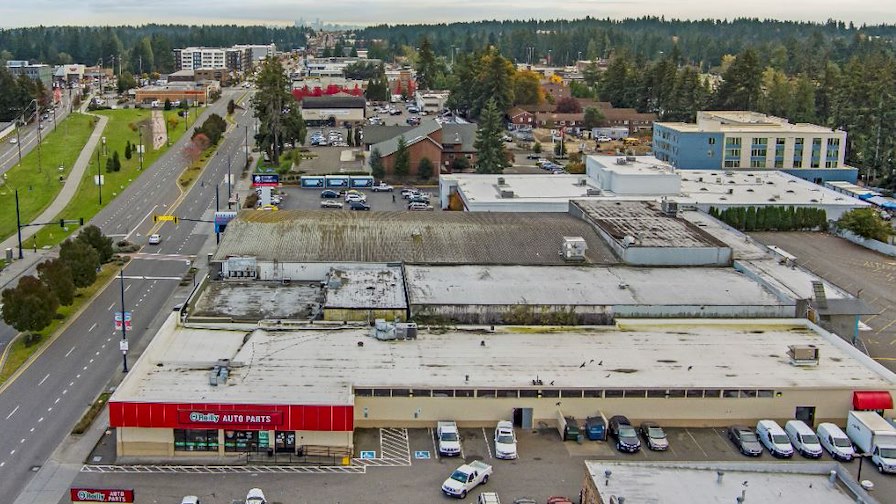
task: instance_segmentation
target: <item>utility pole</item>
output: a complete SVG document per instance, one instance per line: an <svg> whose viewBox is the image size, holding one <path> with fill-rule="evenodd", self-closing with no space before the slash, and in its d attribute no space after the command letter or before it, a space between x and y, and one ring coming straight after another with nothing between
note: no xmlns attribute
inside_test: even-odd
<svg viewBox="0 0 896 504"><path fill-rule="evenodd" d="M216 214L219 210L219 195L218 184L215 184L215 202ZM220 233L216 231L216 244L220 244Z"/></svg>
<svg viewBox="0 0 896 504"><path fill-rule="evenodd" d="M122 339L120 343L120 347L123 357L123 372L128 373L127 360L128 343L126 337L127 320L124 301L124 297L125 289L124 285L123 268L120 271L121 303L121 307Z"/></svg>
<svg viewBox="0 0 896 504"><path fill-rule="evenodd" d="M100 150L98 146L97 151L97 180L99 199L99 206L102 207L102 178L101 171L100 154Z"/></svg>
<svg viewBox="0 0 896 504"><path fill-rule="evenodd" d="M142 171L143 169L143 154L142 131L142 125L138 129L138 135L139 141L138 146L138 150L139 170Z"/></svg>
<svg viewBox="0 0 896 504"><path fill-rule="evenodd" d="M18 151L18 164L21 164L22 159L21 146L20 131L20 127L18 123L16 125L16 135ZM23 112L22 121L24 124L24 114Z"/></svg>
<svg viewBox="0 0 896 504"><path fill-rule="evenodd" d="M248 125L245 125L245 168L243 169L247 169L249 165L249 157L248 136Z"/></svg>
<svg viewBox="0 0 896 504"><path fill-rule="evenodd" d="M231 184L232 186L231 179L231 159L228 155L228 180L227 184L228 194L228 201L227 203L229 211L231 208Z"/></svg>
<svg viewBox="0 0 896 504"><path fill-rule="evenodd" d="M18 256L19 260L23 259L22 242L21 231L20 210L19 205L18 188L15 191L16 216L17 224L17 232L19 249Z"/></svg>

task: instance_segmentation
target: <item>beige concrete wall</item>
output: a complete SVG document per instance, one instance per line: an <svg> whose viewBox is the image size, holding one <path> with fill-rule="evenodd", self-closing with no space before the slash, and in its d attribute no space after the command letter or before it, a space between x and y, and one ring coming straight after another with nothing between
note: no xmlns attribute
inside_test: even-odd
<svg viewBox="0 0 896 504"><path fill-rule="evenodd" d="M781 390L778 398L604 398L441 398L355 397L355 427L407 426L430 426L440 419L455 419L459 425L468 427L489 426L502 419L512 419L513 408L532 408L535 425L541 422L547 426L554 426L558 407L565 414L582 419L593 415L599 410L608 417L619 414L625 415L634 422L654 420L670 426L705 427L743 423L752 424L761 419L785 420L794 418L796 406L816 406L816 423L824 421L844 422L851 405L852 390Z"/></svg>
<svg viewBox="0 0 896 504"><path fill-rule="evenodd" d="M219 428L219 446L217 452L197 452L175 451L173 429L134 428L130 427L116 429L116 449L119 457L152 457L179 458L239 457L243 454L239 452L224 452L224 430ZM353 432L296 431L296 445L316 445L347 449L351 450L353 446ZM275 435L275 431L268 431L269 439L273 442Z"/></svg>
<svg viewBox="0 0 896 504"><path fill-rule="evenodd" d="M352 448L353 444L353 432L309 431L296 431L296 445L315 445L330 446L340 448ZM273 432L270 437L273 439Z"/></svg>

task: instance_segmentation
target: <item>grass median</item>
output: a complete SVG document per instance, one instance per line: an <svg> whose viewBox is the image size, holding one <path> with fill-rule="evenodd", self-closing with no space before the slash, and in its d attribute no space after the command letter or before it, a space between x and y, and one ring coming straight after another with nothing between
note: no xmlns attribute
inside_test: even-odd
<svg viewBox="0 0 896 504"><path fill-rule="evenodd" d="M0 371L0 385L4 382L22 366L32 355L43 347L46 341L69 320L72 315L77 313L79 309L92 300L93 296L117 274L121 266L113 262L104 265L95 282L89 286L78 290L72 305L60 307L57 311L57 315L48 327L36 333L36 337L26 343L25 337L18 337L8 350L7 360Z"/></svg>
<svg viewBox="0 0 896 504"><path fill-rule="evenodd" d="M40 147L40 153L36 147L22 158L22 162L5 173L0 184L0 241L16 233L15 190L18 189L21 218L22 222L30 222L49 206L64 185L64 178L68 177L75 162L93 130L95 118L79 113L73 113L67 117L54 128L48 128L40 133L43 137Z"/></svg>
<svg viewBox="0 0 896 504"><path fill-rule="evenodd" d="M144 170L150 166L164 153L169 149L167 143L161 145L157 150L153 148L152 130L150 124L152 111L147 109L119 109L99 111L94 113L110 118L103 133L105 145L101 142L92 153L90 165L84 174L74 198L56 218L74 219L83 218L85 223L107 205L135 180L141 173L139 157L135 147L130 159L126 159L125 152L128 141L134 147L142 140L145 150L142 165ZM25 242L25 248L38 247L58 244L76 230L77 226L72 226L64 230L57 225L44 227L33 237ZM185 132L184 119L177 116L177 110L163 111L165 119L168 123L169 144L175 144ZM119 171L106 171L107 160L111 158L117 150L121 167ZM95 181L98 169L104 180L102 190L102 207L99 202L99 191Z"/></svg>

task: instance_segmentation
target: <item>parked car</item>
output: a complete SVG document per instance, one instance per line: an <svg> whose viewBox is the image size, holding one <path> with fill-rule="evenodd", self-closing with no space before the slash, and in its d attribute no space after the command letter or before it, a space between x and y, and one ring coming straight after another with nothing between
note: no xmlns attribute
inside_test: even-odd
<svg viewBox="0 0 896 504"><path fill-rule="evenodd" d="M321 198L327 198L331 199L340 197L340 193L337 191L329 189L322 191L320 195Z"/></svg>
<svg viewBox="0 0 896 504"><path fill-rule="evenodd" d="M428 197L422 194L418 194L413 196L408 199L409 204L416 203L429 204L429 200L430 201Z"/></svg>
<svg viewBox="0 0 896 504"><path fill-rule="evenodd" d="M374 192L392 192L394 189L394 187L383 182L382 181L379 185L375 185L370 189Z"/></svg>
<svg viewBox="0 0 896 504"><path fill-rule="evenodd" d="M836 425L832 423L820 423L817 428L817 434L821 444L831 455L835 459L841 461L851 461L855 456L855 450L852 443L844 432Z"/></svg>
<svg viewBox="0 0 896 504"><path fill-rule="evenodd" d="M573 504L573 501L566 497L562 496L552 496L547 499L547 504Z"/></svg>
<svg viewBox="0 0 896 504"><path fill-rule="evenodd" d="M413 195L420 194L419 190L415 188L404 188L401 190L401 194L402 198L407 199L413 196Z"/></svg>
<svg viewBox="0 0 896 504"><path fill-rule="evenodd" d="M368 211L372 208L368 204L362 201L352 201L349 206L350 210L363 211Z"/></svg>
<svg viewBox="0 0 896 504"><path fill-rule="evenodd" d="M605 440L606 438L607 421L601 412L597 414L599 415L586 418L585 429L586 434L589 440Z"/></svg>
<svg viewBox="0 0 896 504"><path fill-rule="evenodd" d="M454 421L439 421L437 424L436 434L438 441L438 450L440 455L445 456L459 456L461 453L460 439L458 429Z"/></svg>
<svg viewBox="0 0 896 504"><path fill-rule="evenodd" d="M794 450L786 433L782 427L773 420L762 420L757 423L756 433L760 441L773 456L781 458L789 458L793 456Z"/></svg>
<svg viewBox="0 0 896 504"><path fill-rule="evenodd" d="M760 456L763 451L762 446L753 430L746 426L742 425L732 425L727 430L728 437L743 455L750 456Z"/></svg>
<svg viewBox="0 0 896 504"><path fill-rule="evenodd" d="M664 451L668 449L669 443L666 435L663 429L657 424L655 422L645 421L640 424L640 431L646 442L649 449L656 451Z"/></svg>
<svg viewBox="0 0 896 504"><path fill-rule="evenodd" d="M181 504L201 504L200 499L196 496L184 496L182 499Z"/></svg>
<svg viewBox="0 0 896 504"><path fill-rule="evenodd" d="M512 422L503 420L497 423L494 436L495 448L495 457L499 459L517 459L517 443L514 432Z"/></svg>
<svg viewBox="0 0 896 504"><path fill-rule="evenodd" d="M822 447L816 434L806 423L800 420L791 420L785 423L784 429L788 436L794 449L799 453L805 457L812 458L820 458L823 453Z"/></svg>
<svg viewBox="0 0 896 504"><path fill-rule="evenodd" d="M617 415L610 418L609 423L609 432L616 440L616 449L622 452L633 453L640 451L641 444L636 431L627 417L621 415Z"/></svg>
<svg viewBox="0 0 896 504"><path fill-rule="evenodd" d="M152 245L156 245L160 244L161 240L161 238L159 234L153 234L149 236L148 240L148 244Z"/></svg>
<svg viewBox="0 0 896 504"><path fill-rule="evenodd" d="M540 158L540 154L535 153L531 153L526 156L526 159L531 160L537 160Z"/></svg>
<svg viewBox="0 0 896 504"><path fill-rule="evenodd" d="M411 201L407 207L409 211L430 211L434 209L432 205L423 202L415 201Z"/></svg>
<svg viewBox="0 0 896 504"><path fill-rule="evenodd" d="M468 464L464 464L457 468L443 484L441 488L443 492L448 496L463 499L465 499L469 491L473 490L479 484L486 484L492 472L492 466L481 461L476 460Z"/></svg>
<svg viewBox="0 0 896 504"><path fill-rule="evenodd" d="M612 138L605 136L597 136L596 141L599 143L611 142L612 140Z"/></svg>
<svg viewBox="0 0 896 504"><path fill-rule="evenodd" d="M332 200L321 200L320 204L321 208L336 208L340 209L343 208L343 203L338 201Z"/></svg>
<svg viewBox="0 0 896 504"><path fill-rule="evenodd" d="M18 143L18 139L16 138L11 138L9 143L14 145Z"/></svg>
<svg viewBox="0 0 896 504"><path fill-rule="evenodd" d="M267 504L265 497L261 489L257 488L251 488L247 494L246 500L246 504Z"/></svg>
<svg viewBox="0 0 896 504"><path fill-rule="evenodd" d="M347 193L344 198L346 202L350 203L353 202L362 202L366 201L366 196L362 194L352 193Z"/></svg>

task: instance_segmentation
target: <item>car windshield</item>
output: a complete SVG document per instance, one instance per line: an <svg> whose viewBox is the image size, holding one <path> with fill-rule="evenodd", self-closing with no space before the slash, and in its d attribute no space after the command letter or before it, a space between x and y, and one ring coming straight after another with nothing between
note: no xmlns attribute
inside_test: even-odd
<svg viewBox="0 0 896 504"><path fill-rule="evenodd" d="M463 483L467 483L467 474L464 473L460 471L454 471L452 474L450 479Z"/></svg>
<svg viewBox="0 0 896 504"><path fill-rule="evenodd" d="M847 447L852 447L852 445L849 439L840 437L834 437L832 439L834 446L846 448Z"/></svg>
<svg viewBox="0 0 896 504"><path fill-rule="evenodd" d="M816 435L812 434L801 435L802 442L805 444L817 444L820 442L819 441Z"/></svg>
<svg viewBox="0 0 896 504"><path fill-rule="evenodd" d="M444 441L457 441L458 437L456 433L450 432L446 432L441 434L441 440Z"/></svg>
<svg viewBox="0 0 896 504"><path fill-rule="evenodd" d="M619 437L636 437L636 432L632 426L628 425L629 426L619 426Z"/></svg>
<svg viewBox="0 0 896 504"><path fill-rule="evenodd" d="M751 432L741 431L740 436L740 437L743 442L756 442L757 438L755 434Z"/></svg>
<svg viewBox="0 0 896 504"><path fill-rule="evenodd" d="M779 435L772 435L772 439L773 443L778 444L789 444L789 438L785 435L777 434Z"/></svg>
<svg viewBox="0 0 896 504"><path fill-rule="evenodd" d="M514 441L513 436L508 434L500 434L497 438L497 442L503 444L512 444Z"/></svg>
<svg viewBox="0 0 896 504"><path fill-rule="evenodd" d="M879 456L883 458L891 459L896 458L896 448L880 448L879 452Z"/></svg>
<svg viewBox="0 0 896 504"><path fill-rule="evenodd" d="M666 436L662 428L656 427L651 427L649 428L648 429L648 436L652 438L659 439L665 438Z"/></svg>

